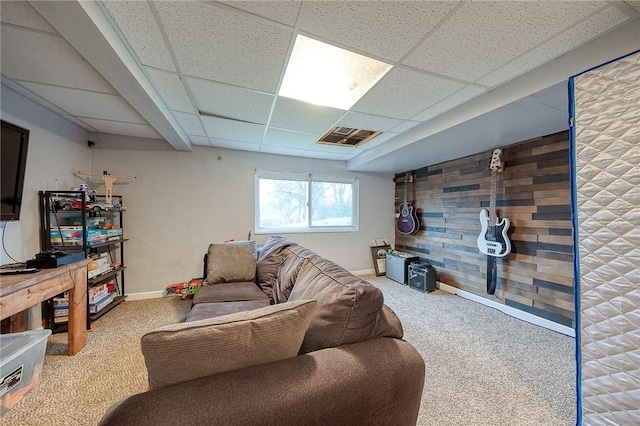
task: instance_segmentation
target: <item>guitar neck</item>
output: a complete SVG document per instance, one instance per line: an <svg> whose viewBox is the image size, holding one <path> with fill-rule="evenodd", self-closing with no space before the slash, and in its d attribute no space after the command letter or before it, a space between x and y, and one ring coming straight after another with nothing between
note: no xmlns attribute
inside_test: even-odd
<svg viewBox="0 0 640 426"><path fill-rule="evenodd" d="M496 225L496 203L497 181L497 170L492 170L490 196L489 223L492 228Z"/></svg>

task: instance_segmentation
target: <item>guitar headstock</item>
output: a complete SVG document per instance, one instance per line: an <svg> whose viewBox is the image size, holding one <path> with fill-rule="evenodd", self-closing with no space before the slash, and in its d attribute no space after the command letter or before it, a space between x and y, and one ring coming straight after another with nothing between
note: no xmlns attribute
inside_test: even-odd
<svg viewBox="0 0 640 426"><path fill-rule="evenodd" d="M406 172L404 178L404 182L405 184L413 182L414 178L414 173L412 172Z"/></svg>
<svg viewBox="0 0 640 426"><path fill-rule="evenodd" d="M497 171L502 172L504 169L504 165L502 151L500 148L495 148L492 154L491 162L489 168L493 171Z"/></svg>

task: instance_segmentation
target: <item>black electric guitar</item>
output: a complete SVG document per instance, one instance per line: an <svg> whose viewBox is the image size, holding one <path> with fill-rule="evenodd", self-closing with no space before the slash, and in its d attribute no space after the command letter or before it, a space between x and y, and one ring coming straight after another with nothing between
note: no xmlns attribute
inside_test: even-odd
<svg viewBox="0 0 640 426"><path fill-rule="evenodd" d="M508 238L507 234L510 224L509 219L505 218L498 220L496 213L497 173L504 171L504 166L501 149L495 149L493 152L491 162L489 167L492 171L491 181L490 204L490 212L483 208L480 213L481 231L478 237L477 242L478 247L481 252L487 255L487 292L494 295L496 284L496 257L503 257L511 252L511 244Z"/></svg>
<svg viewBox="0 0 640 426"><path fill-rule="evenodd" d="M412 178L411 173L405 173L404 184L404 200L400 207L400 213L396 225L399 233L407 235L416 232L419 228L419 221L415 209L408 201L408 183Z"/></svg>

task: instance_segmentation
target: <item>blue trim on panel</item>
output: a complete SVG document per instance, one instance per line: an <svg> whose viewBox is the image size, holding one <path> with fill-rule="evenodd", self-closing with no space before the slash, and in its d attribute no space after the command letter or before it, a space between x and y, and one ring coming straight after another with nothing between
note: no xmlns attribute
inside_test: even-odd
<svg viewBox="0 0 640 426"><path fill-rule="evenodd" d="M583 409L582 398L582 369L580 308L580 275L578 243L577 198L576 149L575 97L574 76L568 79L568 100L569 122L569 156L570 178L571 206L571 211L573 234L573 257L574 279L574 305L575 327L576 363L577 420L576 425L582 425L582 413Z"/></svg>

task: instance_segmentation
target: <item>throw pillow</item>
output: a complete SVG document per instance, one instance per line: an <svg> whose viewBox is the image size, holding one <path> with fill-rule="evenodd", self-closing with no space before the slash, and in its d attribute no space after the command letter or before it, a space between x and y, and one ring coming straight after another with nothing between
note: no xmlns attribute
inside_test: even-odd
<svg viewBox="0 0 640 426"><path fill-rule="evenodd" d="M257 282L264 293L273 301L273 287L276 285L278 273L284 258L284 248L297 244L292 241L282 236L271 236L262 247L258 256L257 265Z"/></svg>
<svg viewBox="0 0 640 426"><path fill-rule="evenodd" d="M215 284L229 282L240 282L255 281L257 258L256 241L239 241L237 242L227 242L210 244L208 251L206 284Z"/></svg>
<svg viewBox="0 0 640 426"><path fill-rule="evenodd" d="M147 333L141 338L141 347L148 372L149 387L153 389L202 377L293 357L297 355L316 306L316 302L312 300L301 301L268 306L263 308L212 318L162 327Z"/></svg>

